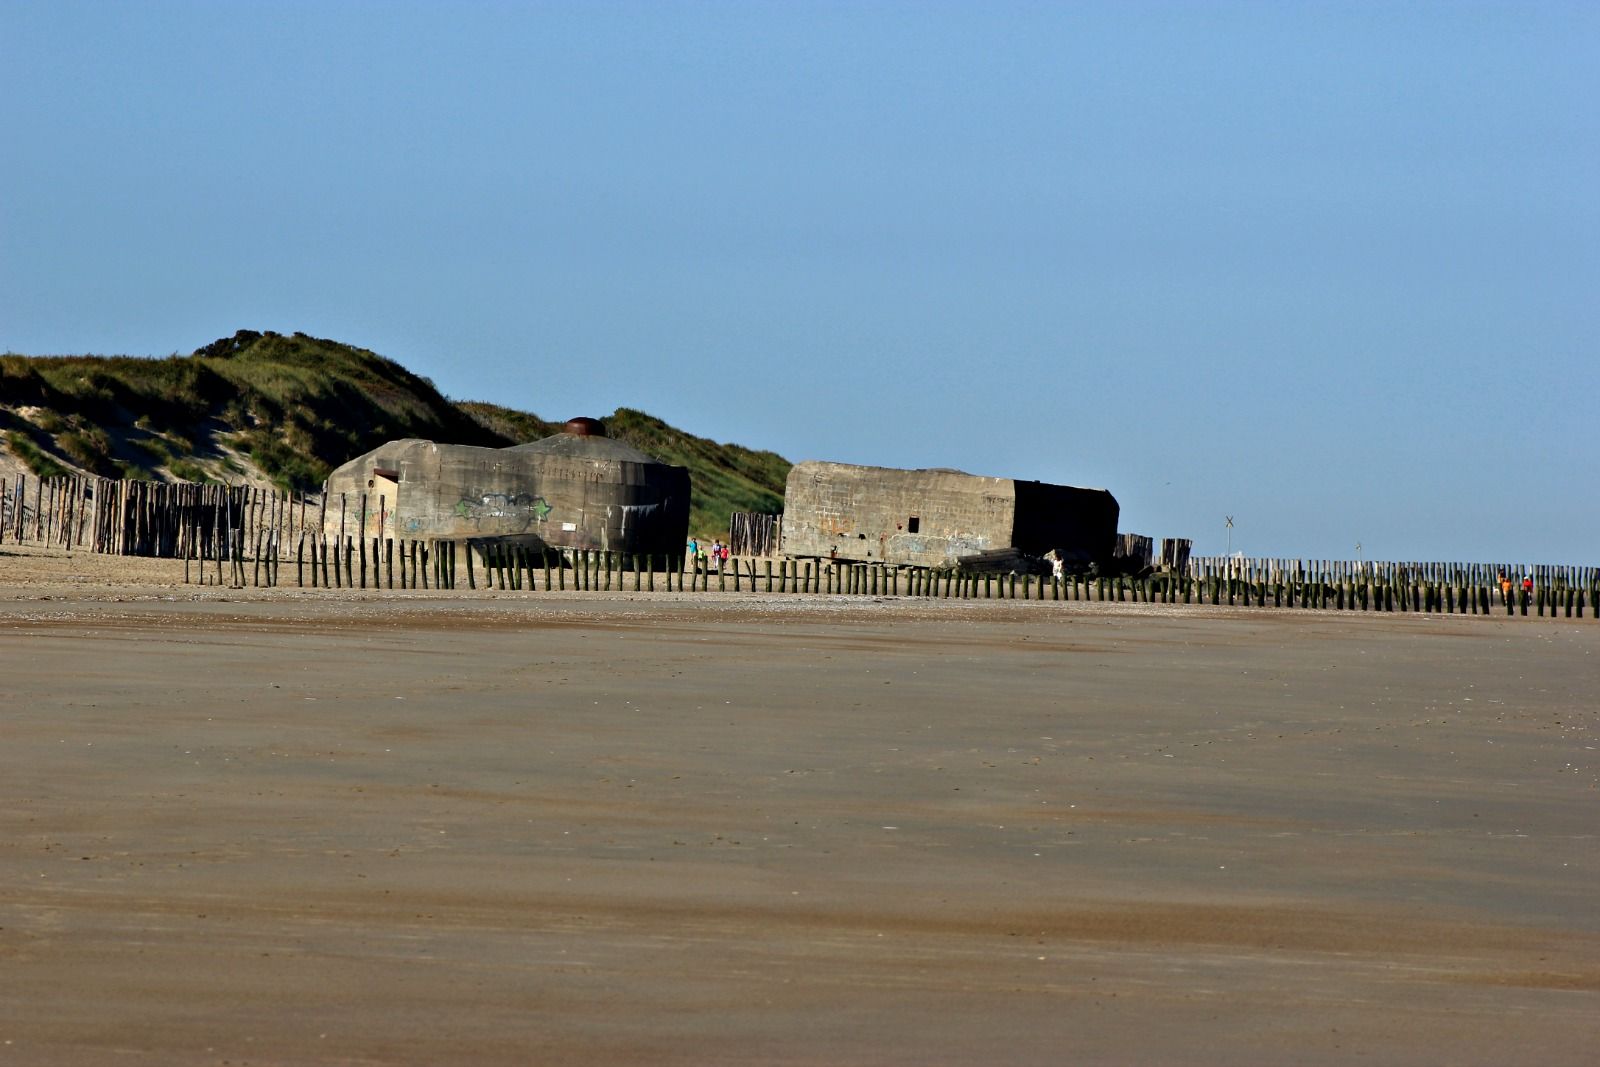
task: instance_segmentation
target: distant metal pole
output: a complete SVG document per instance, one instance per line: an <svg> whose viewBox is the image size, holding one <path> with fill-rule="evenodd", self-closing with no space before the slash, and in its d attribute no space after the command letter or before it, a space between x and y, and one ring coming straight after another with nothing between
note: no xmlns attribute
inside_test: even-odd
<svg viewBox="0 0 1600 1067"><path fill-rule="evenodd" d="M1225 517L1225 526L1227 537L1227 554L1231 559L1231 531L1234 525L1233 517L1230 515Z"/></svg>

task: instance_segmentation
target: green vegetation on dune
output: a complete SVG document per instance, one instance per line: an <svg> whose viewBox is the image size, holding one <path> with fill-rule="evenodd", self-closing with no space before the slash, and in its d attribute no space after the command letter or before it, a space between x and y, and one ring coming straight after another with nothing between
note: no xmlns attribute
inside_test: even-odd
<svg viewBox="0 0 1600 1067"><path fill-rule="evenodd" d="M282 488L315 490L333 467L394 437L418 436L496 446L503 442L444 398L431 383L373 352L307 336L243 331L187 355L153 359L126 357L0 357L0 404L30 423L43 457L103 476L132 476L164 467L169 473L223 477L226 448L247 455L264 476ZM18 457L42 474L33 458L18 452Z"/></svg>
<svg viewBox="0 0 1600 1067"><path fill-rule="evenodd" d="M544 438L560 431L562 423L550 422L530 413L486 402L476 401L460 401L456 406L476 421L482 428L508 443L517 444Z"/></svg>
<svg viewBox="0 0 1600 1067"><path fill-rule="evenodd" d="M52 457L44 452L23 432L10 429L5 436L5 443L11 451L39 476L45 478L57 477L66 473L66 469Z"/></svg>
<svg viewBox="0 0 1600 1067"><path fill-rule="evenodd" d="M443 397L431 382L370 351L298 334L289 337L243 331L194 353L234 386L239 402L224 407L224 415L238 436L237 445L278 485L310 490L320 485L334 466L394 438L419 437L495 446L503 442Z"/></svg>
<svg viewBox="0 0 1600 1067"><path fill-rule="evenodd" d="M240 331L187 355L162 358L0 356L0 425L6 450L36 474L53 477L71 468L105 476L237 481L242 474L232 454L245 455L264 477L282 488L316 491L333 468L394 438L412 437L497 448L558 433L561 423L483 401L452 403L426 379L371 351L299 334ZM725 532L732 511L780 511L789 463L780 456L692 436L640 411L623 408L604 420L611 435L667 462L688 467L692 481L691 530L706 536Z"/></svg>

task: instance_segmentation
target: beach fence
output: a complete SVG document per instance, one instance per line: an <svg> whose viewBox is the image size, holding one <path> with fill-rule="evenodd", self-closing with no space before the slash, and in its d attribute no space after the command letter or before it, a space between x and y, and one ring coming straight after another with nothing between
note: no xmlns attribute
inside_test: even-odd
<svg viewBox="0 0 1600 1067"><path fill-rule="evenodd" d="M503 545L480 547L490 552L483 573L484 587L534 591L569 588L564 574L571 569L573 589L624 589L630 573L632 589L733 592L764 592L980 600L1035 600L1208 605L1260 609L1340 611L1362 613L1497 614L1595 619L1600 589L1600 568L1543 566L1522 569L1509 594L1487 578L1500 574L1498 564L1346 564L1335 561L1274 561L1276 566L1213 558L1190 558L1186 571L1149 574L1143 577L979 572L828 560L732 558L722 567L703 557L661 570L658 558L576 550L553 551ZM1535 577L1531 589L1520 584L1523 573Z"/></svg>
<svg viewBox="0 0 1600 1067"><path fill-rule="evenodd" d="M1170 572L1183 572L1187 570L1192 548L1191 539L1167 538L1162 540L1157 565L1163 570Z"/></svg>
<svg viewBox="0 0 1600 1067"><path fill-rule="evenodd" d="M777 555L781 541L781 514L735 512L730 516L729 531L729 549L731 554L741 556L767 557Z"/></svg>
<svg viewBox="0 0 1600 1067"><path fill-rule="evenodd" d="M243 487L110 479L75 475L48 479L32 478L0 479L0 541L113 554L178 558L190 553L210 555L217 551L213 542L236 536L251 505L264 492Z"/></svg>
<svg viewBox="0 0 1600 1067"><path fill-rule="evenodd" d="M195 579L244 584L247 563L252 584L276 584L289 544L297 545L302 557L311 538L308 522L309 497L253 487L106 478L72 475L53 478L0 479L0 541L117 555L181 559L194 564ZM209 580L207 567L213 563L218 576Z"/></svg>
<svg viewBox="0 0 1600 1067"><path fill-rule="evenodd" d="M1190 558L1178 581L1201 602L1248 607L1315 608L1356 611L1480 614L1502 611L1507 614L1572 617L1595 616L1596 599L1600 594L1600 567L1522 563L1392 562L1224 556Z"/></svg>
<svg viewBox="0 0 1600 1067"><path fill-rule="evenodd" d="M249 487L80 477L0 480L0 546L8 541L103 553L182 559L186 582L206 584L362 589L784 593L958 599L997 599L1212 605L1260 609L1595 618L1600 592L1600 567L1520 563L1391 562L1192 556L1187 541L1163 542L1159 568L1143 576L1082 574L1056 576L773 556L777 515L725 563L679 553L655 554L549 547L536 541L495 538L415 539L392 536L382 498L335 499ZM1143 537L1119 546L1127 559L1152 559L1151 542Z"/></svg>
<svg viewBox="0 0 1600 1067"><path fill-rule="evenodd" d="M1113 546L1113 566L1117 571L1136 572L1152 566L1154 551L1153 539L1144 535L1125 533L1119 533Z"/></svg>

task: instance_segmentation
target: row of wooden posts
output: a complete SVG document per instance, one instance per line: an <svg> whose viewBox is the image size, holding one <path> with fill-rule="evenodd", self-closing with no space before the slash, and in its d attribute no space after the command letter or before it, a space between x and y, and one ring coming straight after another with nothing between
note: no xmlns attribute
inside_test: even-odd
<svg viewBox="0 0 1600 1067"><path fill-rule="evenodd" d="M0 540L103 553L167 558L222 559L257 551L256 542L275 547L307 536L307 498L258 488L182 482L168 483L74 475L48 479L32 478L0 479Z"/></svg>
<svg viewBox="0 0 1600 1067"><path fill-rule="evenodd" d="M1580 566L1191 557L1180 570L1140 578L988 574L836 561L735 557L719 568L711 559L686 560L683 553L647 555L539 547L497 540L423 540L396 538L385 498L331 499L310 497L248 487L103 479L85 476L0 480L0 539L117 554L182 558L188 582L278 586L290 561L295 585L336 588L695 591L810 593L984 599L1083 600L1329 609L1593 617L1600 592L1600 568ZM769 543L776 530L749 528L749 540Z"/></svg>
<svg viewBox="0 0 1600 1067"><path fill-rule="evenodd" d="M778 555L781 542L781 514L743 512L733 512L730 516L728 545L731 555L764 557Z"/></svg>
<svg viewBox="0 0 1600 1067"><path fill-rule="evenodd" d="M1461 586L1496 585L1505 579L1520 585L1527 577L1539 589L1592 588L1600 579L1600 567L1586 566L1510 563L1345 561L1339 560L1212 556L1189 558L1184 569L1189 576L1199 578L1215 576L1254 583L1286 581L1335 583L1370 579L1393 585L1428 584Z"/></svg>
<svg viewBox="0 0 1600 1067"><path fill-rule="evenodd" d="M495 540L477 541L311 538L298 547L293 563L296 585L333 588L474 589L517 591L754 592L966 599L1082 601L1349 611L1595 618L1600 583L1515 587L1507 597L1498 586L1417 579L1398 581L1377 574L1333 580L1299 580L1281 572L1269 579L1220 574L1119 576L996 574L817 560L730 558L720 569L711 560L678 556L545 548ZM225 578L223 564L215 560L211 578L203 563L194 580L271 585L280 583L283 560L271 555L246 571L243 558L231 562Z"/></svg>

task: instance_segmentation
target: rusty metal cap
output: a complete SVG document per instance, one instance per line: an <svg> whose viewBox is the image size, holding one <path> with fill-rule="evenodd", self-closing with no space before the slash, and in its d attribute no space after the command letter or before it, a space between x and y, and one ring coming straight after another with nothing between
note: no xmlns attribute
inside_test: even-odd
<svg viewBox="0 0 1600 1067"><path fill-rule="evenodd" d="M578 436L606 437L607 434L603 423L596 419L585 417L577 417L567 420L562 429L562 433Z"/></svg>

